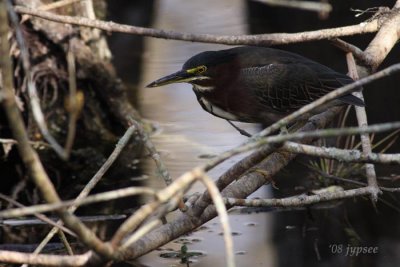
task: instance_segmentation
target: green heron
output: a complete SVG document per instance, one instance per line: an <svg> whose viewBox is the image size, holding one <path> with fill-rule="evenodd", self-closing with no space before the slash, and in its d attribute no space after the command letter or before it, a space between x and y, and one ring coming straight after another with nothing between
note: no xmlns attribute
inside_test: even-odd
<svg viewBox="0 0 400 267"><path fill-rule="evenodd" d="M185 62L181 70L150 83L147 87L154 87L183 82L192 84L198 101L204 110L218 117L225 119L240 131L231 121L270 124L321 97L333 90L353 82L351 78L316 62L294 53L276 49L257 47L238 47L230 49L215 51L208 51L197 54ZM347 104L360 106L364 105L363 101L351 94L340 97L321 107L308 116L320 113L330 107Z"/></svg>

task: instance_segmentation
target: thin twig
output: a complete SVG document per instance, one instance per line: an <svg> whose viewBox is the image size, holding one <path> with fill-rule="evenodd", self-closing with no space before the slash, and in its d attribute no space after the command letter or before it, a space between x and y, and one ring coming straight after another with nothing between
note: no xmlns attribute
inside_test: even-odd
<svg viewBox="0 0 400 267"><path fill-rule="evenodd" d="M161 223L161 220L157 219L145 224L141 227L137 229L134 233L125 240L120 247L123 248L125 248L131 245L144 236L156 227Z"/></svg>
<svg viewBox="0 0 400 267"><path fill-rule="evenodd" d="M316 168L311 168L311 169L319 174L324 177L330 179L347 183L354 184L360 186L367 187L368 185L367 183L358 181L356 180L340 177L326 173ZM383 191L390 192L400 192L400 188L394 187L387 187L379 186L379 189Z"/></svg>
<svg viewBox="0 0 400 267"><path fill-rule="evenodd" d="M364 53L361 49L356 46L349 43L339 38L334 38L330 40L334 45L342 50L347 53L351 52L354 56L355 57L365 65L367 65L369 64L367 59L365 57Z"/></svg>
<svg viewBox="0 0 400 267"><path fill-rule="evenodd" d="M200 169L195 167L191 172L187 172L177 179L168 187L161 190L157 193L157 201L152 202L147 204L143 206L134 214L130 217L121 225L112 238L111 242L114 247L118 246L122 239L131 232L135 230L147 217L163 203L165 203L171 199L174 196L183 190L187 190L190 185L199 177L205 173ZM116 254L124 254L119 249Z"/></svg>
<svg viewBox="0 0 400 267"><path fill-rule="evenodd" d="M341 136L358 134L365 133L363 134L381 132L393 130L400 128L400 121L398 122L384 123L380 124L370 125L362 128L356 127L349 127L337 129L338 128L326 129L318 130L310 132L299 132L291 133L283 135L277 135L264 137L258 140L246 144L224 153L220 156L223 160L223 157L229 157L236 154L245 152L259 147L263 145L269 144L280 143L291 140L300 140L307 137L312 138L319 138ZM210 163L206 164L206 169L213 165L217 160L221 160L218 158ZM225 154L230 154L229 156Z"/></svg>
<svg viewBox="0 0 400 267"><path fill-rule="evenodd" d="M79 106L77 95L76 72L75 59L73 53L70 51L68 51L67 56L68 73L69 79L69 88L68 107L69 117L68 126L68 130L67 134L66 141L64 148L66 158L68 159L71 152L75 136L76 130L76 126L77 122L82 106L82 104Z"/></svg>
<svg viewBox="0 0 400 267"><path fill-rule="evenodd" d="M95 19L96 17L94 9L93 2L92 0L82 0L82 2L81 4L84 8L84 16L89 18L90 19Z"/></svg>
<svg viewBox="0 0 400 267"><path fill-rule="evenodd" d="M0 218L8 218L25 216L30 215L37 213L41 213L54 211L65 208L71 208L71 206L75 208L80 206L87 205L100 202L108 201L131 196L141 194L147 194L152 196L156 196L156 191L150 188L144 187L129 187L125 188L91 195L84 198L63 201L58 203L34 205L27 207L5 210L0 212Z"/></svg>
<svg viewBox="0 0 400 267"><path fill-rule="evenodd" d="M214 204L220 220L223 231L224 236L224 240L226 251L225 250L227 262L226 266L231 267L236 266L234 259L234 250L232 237L231 228L229 223L228 214L223 200L221 194L218 189L214 182L205 174L202 176L198 177L206 187Z"/></svg>
<svg viewBox="0 0 400 267"><path fill-rule="evenodd" d="M82 1L84 0L59 0L61 1L54 2L40 6L39 5L38 10L48 11L54 9L62 7L78 2Z"/></svg>
<svg viewBox="0 0 400 267"><path fill-rule="evenodd" d="M81 30L81 34L87 35L86 39L88 39L84 41L91 43L91 47L95 49L94 53L102 60L106 60L108 61L113 57L108 47L108 45L104 36L101 36L101 30L94 28L85 28ZM93 0L83 0L80 4L82 8L81 10L82 16L94 20L96 19L96 16L93 3ZM73 15L79 15L78 13Z"/></svg>
<svg viewBox="0 0 400 267"><path fill-rule="evenodd" d="M58 155L61 159L67 160L68 158L64 150L57 141L51 134L47 126L45 118L42 110L40 104L40 99L37 93L36 86L33 81L32 73L28 72L26 77L28 80L27 84L29 97L33 116L45 140L49 143L52 148Z"/></svg>
<svg viewBox="0 0 400 267"><path fill-rule="evenodd" d="M357 196L370 195L372 188L370 187L364 187L362 188L352 189L348 190L329 192L308 196L304 194L297 196L279 199L247 199L225 198L224 199L225 204L230 205L239 206L262 207L300 207L308 205L320 203L333 200L338 200L345 199Z"/></svg>
<svg viewBox="0 0 400 267"><path fill-rule="evenodd" d="M280 147L273 144L269 144L252 153L235 164L222 174L216 182L217 187L221 191L227 186L235 180L245 173L254 166L259 163L275 150ZM202 196L198 199L193 207L193 214L200 215L209 204L210 198L208 191L205 191Z"/></svg>
<svg viewBox="0 0 400 267"><path fill-rule="evenodd" d="M58 231L58 235L66 250L69 256L70 255L74 255L72 248L68 241L67 237L65 235L62 231Z"/></svg>
<svg viewBox="0 0 400 267"><path fill-rule="evenodd" d="M14 145L12 144L17 144L17 141L13 139L4 138L0 138L0 143L3 144L9 144Z"/></svg>
<svg viewBox="0 0 400 267"><path fill-rule="evenodd" d="M146 148L149 153L149 155L153 160L155 163L159 173L164 180L165 184L168 186L172 183L172 179L168 170L155 146L142 126L139 122L134 122L137 128L138 132L141 137L142 141ZM179 203L178 205L179 209L183 212L187 210L187 208L182 199Z"/></svg>
<svg viewBox="0 0 400 267"><path fill-rule="evenodd" d="M348 183L364 187L368 186L367 185L367 183L358 181L359 180L345 178L336 176L331 174L329 174L322 170L318 168L313 166L307 165L306 167L322 176L322 177L330 179L337 181Z"/></svg>
<svg viewBox="0 0 400 267"><path fill-rule="evenodd" d="M378 199L378 195L380 192L377 182L376 178L376 174L374 165L370 163L366 163L365 167L368 184L371 188L371 198L375 203ZM355 106L357 120L358 124L361 129L368 127L367 115L364 107ZM359 79L358 75L355 61L352 53L347 53L346 56L350 76L354 81ZM372 148L370 139L368 133L363 133L360 135L362 147L362 153L364 157L371 153L372 153ZM362 91L358 91L353 94L364 101L364 99Z"/></svg>
<svg viewBox="0 0 400 267"><path fill-rule="evenodd" d="M315 146L296 143L288 141L283 144L282 149L294 153L299 153L308 155L318 157L333 159L340 161L349 162L370 163L393 164L400 164L400 154L390 154L372 153L364 154L358 150L352 149L340 149L332 147L319 147Z"/></svg>
<svg viewBox="0 0 400 267"><path fill-rule="evenodd" d="M76 235L70 230L62 225L63 224L56 223L50 219L46 216L38 213L30 213L32 214L40 220L49 224L71 235L72 236L76 237ZM25 206L13 199L1 193L0 194L0 198L20 208L25 208Z"/></svg>
<svg viewBox="0 0 400 267"><path fill-rule="evenodd" d="M49 144L45 142L39 141L30 141L30 143L34 148L41 147L49 147ZM15 139L4 138L0 138L0 144L7 144L14 145L18 143Z"/></svg>
<svg viewBox="0 0 400 267"><path fill-rule="evenodd" d="M162 160L161 157L152 141L150 139L148 135L140 123L136 122L134 122L135 125L143 143L145 146L148 152L150 157L152 158L155 163L159 173L162 177L164 179L165 183L167 186L171 184L172 183L172 179L168 170L166 166Z"/></svg>
<svg viewBox="0 0 400 267"><path fill-rule="evenodd" d="M264 34L254 35L241 35L233 36L223 35L201 34L186 33L133 26L98 20L92 20L87 18L59 15L49 12L36 10L20 6L15 7L16 12L35 16L56 22L65 23L82 26L96 28L110 32L118 32L160 38L187 41L225 44L234 45L274 45L328 39L343 36L376 32L380 26L378 20L374 20L356 25L298 33L291 34L289 33Z"/></svg>

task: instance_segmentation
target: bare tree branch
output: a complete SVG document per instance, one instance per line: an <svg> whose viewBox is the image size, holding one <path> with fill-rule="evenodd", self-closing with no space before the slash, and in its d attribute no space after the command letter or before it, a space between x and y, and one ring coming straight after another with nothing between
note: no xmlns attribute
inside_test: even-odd
<svg viewBox="0 0 400 267"><path fill-rule="evenodd" d="M363 182L357 181L358 180L344 178L329 174L316 168L311 168L311 169L319 174L324 177L329 179L333 179L333 180L356 185L366 187L368 186L368 184ZM387 187L379 186L379 189L383 191L390 192L399 192L400 190L400 188L394 187Z"/></svg>
<svg viewBox="0 0 400 267"><path fill-rule="evenodd" d="M376 174L374 165L368 162L365 166L366 174L368 182L368 186L371 187L371 198L375 203L378 199L378 194L381 193L378 186L376 178ZM363 129L368 127L367 115L364 107L355 106L357 121L360 128ZM359 79L355 62L352 53L347 53L346 57L350 76L355 80ZM372 152L371 141L368 134L363 133L359 136L361 137L362 151L363 155L366 156ZM364 101L364 99L362 91L357 91L353 94Z"/></svg>
<svg viewBox="0 0 400 267"><path fill-rule="evenodd" d="M75 137L76 131L76 124L80 113L83 107L83 100L79 99L78 95L76 80L76 73L75 58L73 54L70 50L67 54L68 73L69 81L69 92L68 103L67 107L69 113L68 126L68 130L65 144L64 149L66 158L69 158L71 152Z"/></svg>
<svg viewBox="0 0 400 267"><path fill-rule="evenodd" d="M368 62L366 58L365 57L364 51L363 51L359 48L353 45L338 38L335 38L330 41L334 44L334 45L342 50L347 53L353 53L354 57L355 57L363 63L364 65L368 66Z"/></svg>
<svg viewBox="0 0 400 267"><path fill-rule="evenodd" d="M55 222L50 219L46 216L35 212L34 211L33 215L44 222L48 223L48 224L53 226L58 229L63 231L75 237L77 236L70 230L62 225ZM28 208L11 198L5 195L0 193L0 198L6 201L11 203L16 206L20 208Z"/></svg>
<svg viewBox="0 0 400 267"><path fill-rule="evenodd" d="M387 19L383 22L382 26L364 52L364 56L369 66L370 66L374 72L383 61L396 43L400 37L400 30L398 26L400 23L400 5L398 0L395 5L392 13L385 14L382 16L387 16Z"/></svg>
<svg viewBox="0 0 400 267"><path fill-rule="evenodd" d="M70 267L85 266L89 259L92 254L90 252L80 255L71 256L51 255L35 255L31 253L26 253L0 250L0 262L7 262L17 264L21 264L26 263L34 265L49 266L72 266Z"/></svg>
<svg viewBox="0 0 400 267"><path fill-rule="evenodd" d="M211 178L204 174L204 175L199 178L206 187L210 195L213 202L222 226L223 231L226 250L225 252L227 260L227 266L232 267L236 266L234 259L234 250L232 237L231 228L229 224L228 215L224 202L220 193L218 189L214 183Z"/></svg>
<svg viewBox="0 0 400 267"><path fill-rule="evenodd" d="M283 144L282 149L286 150L293 153L299 153L308 155L318 157L333 159L340 161L349 162L370 163L393 164L400 164L400 154L393 154L371 153L365 154L357 150L352 150L340 149L332 147L319 147L315 146L296 143L288 141Z"/></svg>
<svg viewBox="0 0 400 267"><path fill-rule="evenodd" d="M74 3L84 1L82 0L61 0L59 1L50 3L39 7L39 8L37 9L46 11L50 10L66 6Z"/></svg>
<svg viewBox="0 0 400 267"><path fill-rule="evenodd" d="M160 38L196 42L217 43L231 45L273 45L320 40L352 35L370 33L379 30L380 26L379 20L374 20L356 25L298 33L291 34L287 33L230 36L224 35L200 34L185 33L173 31L162 30L133 26L98 20L93 20L82 17L76 17L61 15L57 15L53 13L44 11L36 10L20 6L15 6L15 11L19 13L27 14L56 22L65 23L95 28L111 32L118 32Z"/></svg>
<svg viewBox="0 0 400 267"><path fill-rule="evenodd" d="M162 204L166 202L181 191L183 190L187 190L189 185L193 183L197 179L203 175L204 175L204 171L200 168L194 168L191 172L187 172L177 179L166 188L161 190L157 194L157 201L152 202L147 204L143 206L134 214L130 217L121 225L112 238L111 242L115 247L121 242L123 238L138 227L142 221L146 219L152 212Z"/></svg>
<svg viewBox="0 0 400 267"><path fill-rule="evenodd" d="M70 200L64 201L58 203L35 205L25 207L0 211L0 218L8 218L25 216L37 213L42 213L59 210L67 207L71 209L71 205L75 209L80 206L117 199L140 194L146 194L150 195L155 196L156 194L155 190L145 187L129 187L121 189L114 190L102 193L95 194L82 198L78 198L74 200Z"/></svg>
<svg viewBox="0 0 400 267"><path fill-rule="evenodd" d="M364 187L360 188L340 191L341 190L337 190L333 192L327 192L319 194L309 196L304 194L297 196L279 199L244 199L228 198L224 198L224 200L227 205L255 207L302 207L308 205L320 203L332 200L338 200L345 199L357 196L367 195L371 194L371 187Z"/></svg>

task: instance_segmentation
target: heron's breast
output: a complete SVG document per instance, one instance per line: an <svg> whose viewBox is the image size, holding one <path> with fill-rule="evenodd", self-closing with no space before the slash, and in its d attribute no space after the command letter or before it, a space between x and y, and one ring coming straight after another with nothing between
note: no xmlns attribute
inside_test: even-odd
<svg viewBox="0 0 400 267"><path fill-rule="evenodd" d="M212 114L215 116L219 117L224 119L237 121L237 120L241 121L240 120L235 114L231 113L225 109L211 102L211 101L204 97L199 97L198 100L203 109Z"/></svg>

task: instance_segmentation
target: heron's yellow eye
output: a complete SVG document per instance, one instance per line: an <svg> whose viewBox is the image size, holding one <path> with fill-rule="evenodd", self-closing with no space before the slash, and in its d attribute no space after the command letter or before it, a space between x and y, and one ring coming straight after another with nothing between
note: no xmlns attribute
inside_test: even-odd
<svg viewBox="0 0 400 267"><path fill-rule="evenodd" d="M207 69L207 67L203 65L196 68L196 73L199 74L204 73Z"/></svg>

